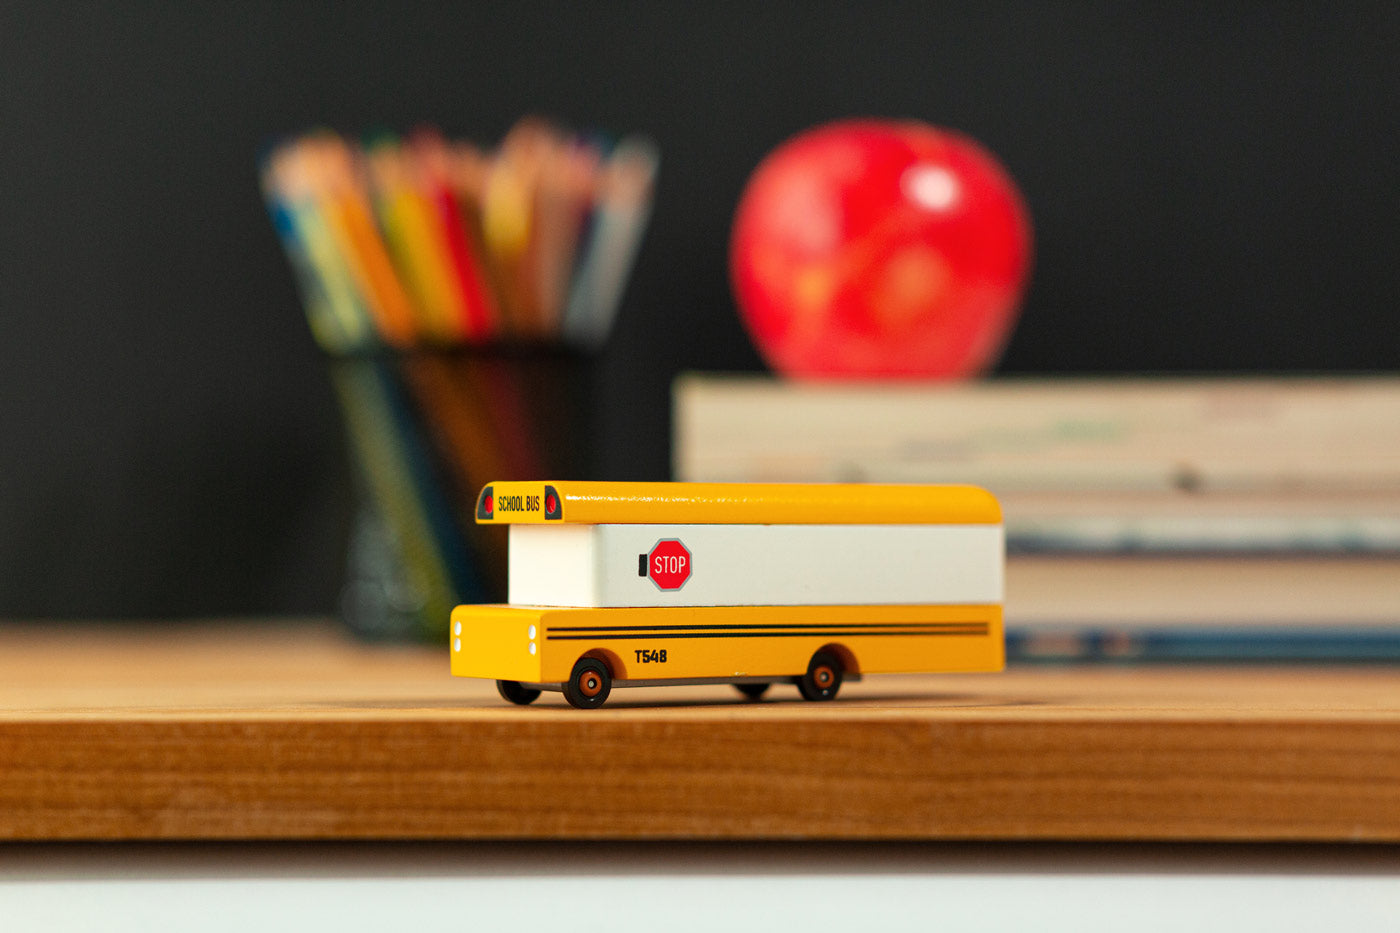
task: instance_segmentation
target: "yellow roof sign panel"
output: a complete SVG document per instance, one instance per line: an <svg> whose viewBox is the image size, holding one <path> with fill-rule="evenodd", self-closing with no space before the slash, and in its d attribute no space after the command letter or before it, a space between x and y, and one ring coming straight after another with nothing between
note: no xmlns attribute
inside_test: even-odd
<svg viewBox="0 0 1400 933"><path fill-rule="evenodd" d="M968 485L694 483L515 481L491 483L482 490L477 501L477 523L674 524L996 524L1002 521L1000 505L989 491Z"/></svg>

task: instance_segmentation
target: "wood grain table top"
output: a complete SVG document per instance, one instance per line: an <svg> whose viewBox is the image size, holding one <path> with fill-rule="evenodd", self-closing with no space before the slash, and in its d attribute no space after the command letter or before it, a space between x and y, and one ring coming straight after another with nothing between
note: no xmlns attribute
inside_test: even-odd
<svg viewBox="0 0 1400 933"><path fill-rule="evenodd" d="M747 703L726 686L618 689L603 710L578 712L553 693L527 709L508 706L490 683L450 678L446 648L357 645L328 623L294 621L173 624L0 623L0 839L759 839L1400 841L1400 668L1297 666L1225 667L1021 667L1000 674L877 676L846 685L833 703L804 703L793 686L776 686L764 702Z"/></svg>

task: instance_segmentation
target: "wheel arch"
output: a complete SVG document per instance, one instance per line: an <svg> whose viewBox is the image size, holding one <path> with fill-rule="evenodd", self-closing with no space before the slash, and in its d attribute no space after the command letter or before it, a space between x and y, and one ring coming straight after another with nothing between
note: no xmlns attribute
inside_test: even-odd
<svg viewBox="0 0 1400 933"><path fill-rule="evenodd" d="M829 653L836 657L840 663L844 674L857 675L861 673L858 661L854 652L844 644L833 642L822 646L816 651Z"/></svg>
<svg viewBox="0 0 1400 933"><path fill-rule="evenodd" d="M626 665L618 654L606 648L596 647L583 653L575 662L587 658L592 658L600 661L607 667L609 675L614 681L628 679Z"/></svg>

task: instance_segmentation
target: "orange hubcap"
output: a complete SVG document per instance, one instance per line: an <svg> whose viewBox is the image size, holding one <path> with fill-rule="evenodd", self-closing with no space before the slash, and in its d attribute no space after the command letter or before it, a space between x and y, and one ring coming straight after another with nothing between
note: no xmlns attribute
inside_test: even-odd
<svg viewBox="0 0 1400 933"><path fill-rule="evenodd" d="M814 673L814 681L820 687L824 688L830 686L834 678L833 672L830 668L823 666L816 669Z"/></svg>
<svg viewBox="0 0 1400 933"><path fill-rule="evenodd" d="M596 696L600 692L602 684L601 678L595 672L588 672L583 675L579 684L580 692L584 695L590 697Z"/></svg>

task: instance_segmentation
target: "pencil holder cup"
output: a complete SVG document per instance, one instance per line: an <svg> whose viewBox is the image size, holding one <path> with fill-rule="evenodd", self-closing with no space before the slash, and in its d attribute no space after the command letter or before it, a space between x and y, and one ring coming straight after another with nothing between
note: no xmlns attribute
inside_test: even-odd
<svg viewBox="0 0 1400 933"><path fill-rule="evenodd" d="M335 357L327 361L344 420L357 491L356 515L349 546L341 611L354 632L373 638L445 638L451 609L459 603L506 601L506 529L475 524L475 496L485 484L505 478L590 476L591 376L588 356L548 345L490 348L417 349Z"/></svg>
<svg viewBox="0 0 1400 933"><path fill-rule="evenodd" d="M288 258L314 338L326 353L345 421L360 494L342 610L352 628L368 636L444 636L455 603L503 601L507 597L504 531L474 525L474 497L485 484L502 479L590 476L589 359L608 339L649 215L659 154L645 137L573 133L534 117L517 122L493 153L425 126L402 138L381 131L358 143L323 129L285 140L263 155L259 173L270 219Z"/></svg>

